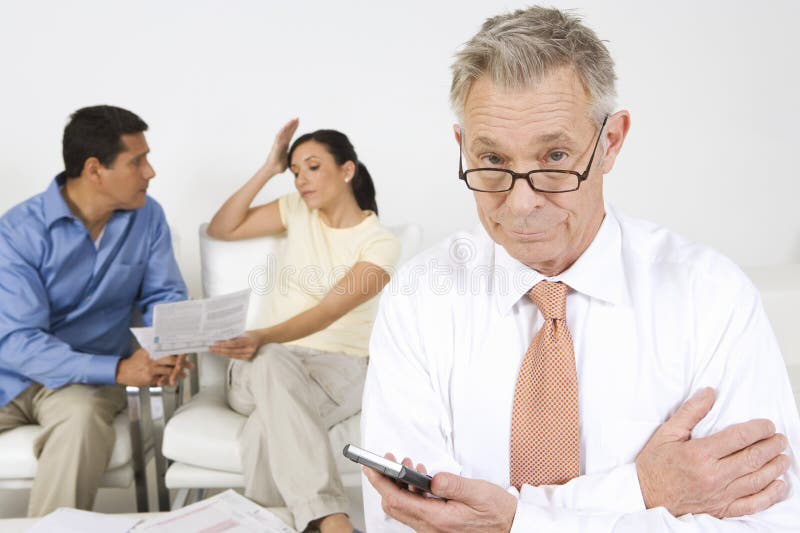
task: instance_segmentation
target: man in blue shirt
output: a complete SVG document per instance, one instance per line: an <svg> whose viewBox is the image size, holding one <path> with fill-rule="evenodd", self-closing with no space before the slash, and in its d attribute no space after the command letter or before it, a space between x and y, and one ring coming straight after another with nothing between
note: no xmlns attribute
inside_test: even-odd
<svg viewBox="0 0 800 533"><path fill-rule="evenodd" d="M150 325L155 304L187 299L187 292L172 251L170 234L161 206L145 193L155 174L147 159L149 150L144 134L148 125L132 112L112 106L97 106L77 110L64 130L63 153L66 170L54 178L47 190L15 206L0 218L0 432L28 424L40 424L43 429L33 445L39 468L30 494L29 516L40 516L62 506L90 509L115 443L112 420L125 407L124 385L141 386L174 384L187 365L182 355L153 360L143 348L131 353L130 323L134 309L140 309L145 325Z"/></svg>

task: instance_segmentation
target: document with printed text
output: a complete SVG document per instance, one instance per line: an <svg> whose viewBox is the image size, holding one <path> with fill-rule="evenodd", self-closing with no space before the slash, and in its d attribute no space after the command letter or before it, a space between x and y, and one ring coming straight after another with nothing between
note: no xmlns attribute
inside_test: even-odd
<svg viewBox="0 0 800 533"><path fill-rule="evenodd" d="M149 352L152 358L159 358L169 355L207 351L214 342L240 336L244 333L249 301L250 289L215 297L156 305L154 311L153 326L149 328L131 328L132 332L141 346Z"/></svg>
<svg viewBox="0 0 800 533"><path fill-rule="evenodd" d="M40 519L26 533L128 533L139 522L140 518L118 515L110 515L68 508L59 508Z"/></svg>
<svg viewBox="0 0 800 533"><path fill-rule="evenodd" d="M296 531L288 526L272 512L254 503L230 489L222 493L167 514L155 517L140 524L135 528L136 532L145 531L151 533L206 533L211 532L242 533L296 533Z"/></svg>
<svg viewBox="0 0 800 533"><path fill-rule="evenodd" d="M266 509L230 489L219 494L174 511L166 513L130 515L114 515L64 508L60 508L39 520L29 529L29 533L136 533L144 531L151 533L254 533L298 533L284 522L291 521L291 514L284 508Z"/></svg>

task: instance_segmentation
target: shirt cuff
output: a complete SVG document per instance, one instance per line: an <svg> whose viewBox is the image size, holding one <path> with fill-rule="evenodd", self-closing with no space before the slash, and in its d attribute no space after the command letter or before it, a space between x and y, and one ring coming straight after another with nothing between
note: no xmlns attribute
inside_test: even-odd
<svg viewBox="0 0 800 533"><path fill-rule="evenodd" d="M545 508L519 500L510 533L527 533L533 531L540 533L611 533L615 525L622 515L616 513L583 511L577 511L561 508Z"/></svg>
<svg viewBox="0 0 800 533"><path fill-rule="evenodd" d="M602 509L611 512L632 513L646 510L642 495L635 463L629 463L612 468L608 471L580 476L563 485L555 485L535 486L523 485L519 498L526 503L543 508L559 508L580 511L588 511Z"/></svg>
<svg viewBox="0 0 800 533"><path fill-rule="evenodd" d="M116 373L118 364L121 359L120 355L91 355L88 362L85 367L83 382L88 384L111 385L116 384Z"/></svg>
<svg viewBox="0 0 800 533"><path fill-rule="evenodd" d="M628 513L638 512L647 510L643 497L639 481L637 468L635 463L630 463L621 466L616 469L616 473L619 477L618 491L616 495L621 509Z"/></svg>
<svg viewBox="0 0 800 533"><path fill-rule="evenodd" d="M606 498L598 508L623 513L636 513L647 510L642 493L642 488L639 484L639 474L636 470L636 463L628 463L619 466L603 475L603 481L597 485L597 489L608 489L599 492L605 492Z"/></svg>
<svg viewBox="0 0 800 533"><path fill-rule="evenodd" d="M635 463L631 463L616 467L607 472L585 475L575 479L564 485L534 487L525 485L519 493L512 487L507 491L519 498L517 509L511 531L515 532L534 531L541 533L547 532L604 533L612 531L616 522L626 514L644 511L645 507Z"/></svg>

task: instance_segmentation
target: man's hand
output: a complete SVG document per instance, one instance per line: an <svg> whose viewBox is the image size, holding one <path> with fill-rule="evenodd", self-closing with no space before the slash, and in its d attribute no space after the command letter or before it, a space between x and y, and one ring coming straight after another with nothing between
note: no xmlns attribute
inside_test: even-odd
<svg viewBox="0 0 800 533"><path fill-rule="evenodd" d="M190 370L194 368L194 364L190 361L187 361L188 354L179 354L177 357L174 369L169 376L160 378L156 384L158 386L165 386L163 385L175 386L180 379L184 379L187 375L184 370Z"/></svg>
<svg viewBox="0 0 800 533"><path fill-rule="evenodd" d="M483 480L472 480L448 473L439 473L434 476L431 485L431 492L447 501L426 497L399 487L395 482L370 468L362 467L368 480L381 495L383 509L388 515L409 526L418 532L469 531L505 532L510 531L516 510L517 498L498 486ZM404 459L403 465L413 468L413 464L410 459ZM417 470L426 474L424 465L418 465ZM387 459L395 460L391 454L386 454Z"/></svg>
<svg viewBox="0 0 800 533"><path fill-rule="evenodd" d="M706 513L719 518L749 515L767 509L782 499L786 484L777 478L787 471L791 463L788 457L780 454L787 447L787 439L776 432L774 424L768 420L755 420L731 426L709 437L690 440L691 429L706 416L713 406L715 398L713 389L706 388L699 391L682 405L651 437L636 459L637 471L644 500L647 508L662 506L675 516Z"/></svg>
<svg viewBox="0 0 800 533"><path fill-rule="evenodd" d="M144 348L140 348L127 358L121 359L117 367L116 380L117 384L141 387L148 386L159 386L167 384L174 385L178 378L185 377L184 369L193 368L193 364L185 360L186 356L168 356L155 360L151 359L149 354Z"/></svg>
<svg viewBox="0 0 800 533"><path fill-rule="evenodd" d="M262 344L255 332L247 331L243 336L232 339L217 342L209 348L209 352L226 357L234 359L250 360Z"/></svg>

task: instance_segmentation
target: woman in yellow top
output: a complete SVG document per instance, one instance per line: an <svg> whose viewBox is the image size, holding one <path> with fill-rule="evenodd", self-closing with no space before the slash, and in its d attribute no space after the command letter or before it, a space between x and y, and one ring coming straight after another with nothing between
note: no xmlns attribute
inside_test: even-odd
<svg viewBox="0 0 800 533"><path fill-rule="evenodd" d="M228 402L232 408L248 417L241 440L246 496L266 506L286 506L292 512L296 529L318 528L324 533L353 531L346 512L347 504L328 438L328 428L359 411L367 362L369 336L378 303L375 297L388 282L400 252L398 239L379 224L373 181L346 136L336 130L321 130L301 136L288 148L299 121L295 119L286 124L277 135L267 161L250 180L224 203L207 227L210 237L231 240L286 233L286 249L278 260L275 288L269 296L267 327L248 331L244 337L217 343L211 351L232 359L228 371ZM251 207L254 197L269 180L288 168L295 177L297 192L263 205Z"/></svg>

